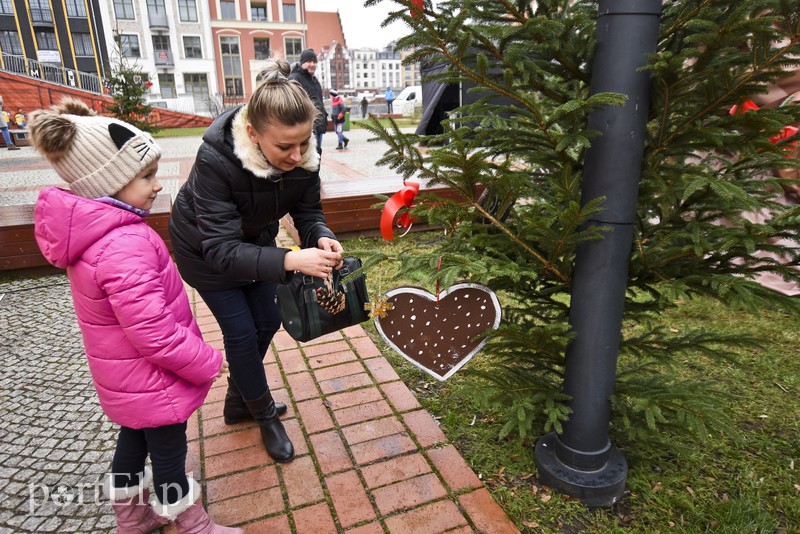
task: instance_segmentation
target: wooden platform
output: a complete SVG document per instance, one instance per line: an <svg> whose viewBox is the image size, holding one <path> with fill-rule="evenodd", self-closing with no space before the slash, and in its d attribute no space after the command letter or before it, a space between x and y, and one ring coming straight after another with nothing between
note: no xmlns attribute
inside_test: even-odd
<svg viewBox="0 0 800 534"><path fill-rule="evenodd" d="M34 229L34 205L0 206L0 271L5 271L46 266L50 265L42 255L35 240ZM170 195L166 194L158 196L150 215L145 220L162 237L171 253L172 249L168 228L171 205Z"/></svg>

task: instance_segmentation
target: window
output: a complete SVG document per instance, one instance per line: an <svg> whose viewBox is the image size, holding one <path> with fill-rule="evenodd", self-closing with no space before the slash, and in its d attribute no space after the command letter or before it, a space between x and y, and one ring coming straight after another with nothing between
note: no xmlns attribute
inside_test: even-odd
<svg viewBox="0 0 800 534"><path fill-rule="evenodd" d="M209 96L208 82L206 73L184 73L183 76L186 93L192 96L194 100L206 100Z"/></svg>
<svg viewBox="0 0 800 534"><path fill-rule="evenodd" d="M255 60L264 60L270 58L270 40L267 38L255 38L254 40Z"/></svg>
<svg viewBox="0 0 800 534"><path fill-rule="evenodd" d="M141 54L138 35L126 35L124 34L119 36L120 42L120 50L123 57L140 58Z"/></svg>
<svg viewBox="0 0 800 534"><path fill-rule="evenodd" d="M30 6L31 18L33 22L52 22L52 14L50 10L50 6L48 0L30 0Z"/></svg>
<svg viewBox="0 0 800 534"><path fill-rule="evenodd" d="M170 51L169 35L155 34L152 37L153 46L155 51Z"/></svg>
<svg viewBox="0 0 800 534"><path fill-rule="evenodd" d="M0 48L4 53L18 55L22 55L22 48L18 33L14 31L0 31Z"/></svg>
<svg viewBox="0 0 800 534"><path fill-rule="evenodd" d="M85 17L87 16L85 4L83 0L66 0L66 5L67 13L69 17Z"/></svg>
<svg viewBox="0 0 800 534"><path fill-rule="evenodd" d="M7 14L12 15L14 14L11 0L0 0L0 14Z"/></svg>
<svg viewBox="0 0 800 534"><path fill-rule="evenodd" d="M94 56L94 50L91 35L87 33L73 33L72 36L76 56Z"/></svg>
<svg viewBox="0 0 800 534"><path fill-rule="evenodd" d="M283 21L288 22L297 22L296 9L296 4L283 4Z"/></svg>
<svg viewBox="0 0 800 534"><path fill-rule="evenodd" d="M177 95L175 85L174 74L170 73L158 73L158 80L162 99L163 98L175 98Z"/></svg>
<svg viewBox="0 0 800 534"><path fill-rule="evenodd" d="M220 15L222 19L229 20L236 20L236 6L234 1L226 0L221 0L220 3L221 12Z"/></svg>
<svg viewBox="0 0 800 534"><path fill-rule="evenodd" d="M230 37L222 36L220 40L221 55L226 96L244 96L241 64L239 48L239 42L237 37Z"/></svg>
<svg viewBox="0 0 800 534"><path fill-rule="evenodd" d="M170 51L169 35L155 34L152 37L154 52L154 60L157 65L171 65L173 63Z"/></svg>
<svg viewBox="0 0 800 534"><path fill-rule="evenodd" d="M115 15L117 19L134 19L135 17L133 6L133 0L114 0L114 5Z"/></svg>
<svg viewBox="0 0 800 534"><path fill-rule="evenodd" d="M301 38L285 38L285 56L288 62L292 63L299 60L300 54L302 50L302 42Z"/></svg>
<svg viewBox="0 0 800 534"><path fill-rule="evenodd" d="M166 10L164 0L147 0L147 7L149 16L166 16Z"/></svg>
<svg viewBox="0 0 800 534"><path fill-rule="evenodd" d="M198 22L197 9L195 0L178 0L179 17L182 22Z"/></svg>
<svg viewBox="0 0 800 534"><path fill-rule="evenodd" d="M265 3L260 4L252 3L251 6L251 20L256 21L267 21L267 8Z"/></svg>
<svg viewBox="0 0 800 534"><path fill-rule="evenodd" d="M39 50L58 50L57 42L56 38L55 33L51 32L40 31L36 33L36 39Z"/></svg>
<svg viewBox="0 0 800 534"><path fill-rule="evenodd" d="M202 58L201 38L198 36L183 36L184 58Z"/></svg>

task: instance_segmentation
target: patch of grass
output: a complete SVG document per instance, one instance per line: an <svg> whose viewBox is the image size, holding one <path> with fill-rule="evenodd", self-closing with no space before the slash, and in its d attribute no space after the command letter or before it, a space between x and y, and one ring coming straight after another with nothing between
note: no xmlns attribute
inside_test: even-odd
<svg viewBox="0 0 800 534"><path fill-rule="evenodd" d="M167 128L159 131L152 136L155 138L178 137L198 137L203 135L207 128L205 127L195 127L191 128Z"/></svg>
<svg viewBox="0 0 800 534"><path fill-rule="evenodd" d="M578 501L541 485L532 453L536 440L497 439L501 425L497 414L484 411L468 392L481 385L461 372L441 383L395 354L379 336L372 323L364 323L367 330L423 406L440 422L441 427L522 533L669 532L800 533L800 331L796 317L780 309L740 310L706 298L683 302L660 318L666 327L686 331L701 323L705 329L721 332L742 331L767 340L764 350L745 349L736 354L741 364L713 362L698 354L684 359L681 374L715 380L734 397L727 408L741 435L738 439L725 435L713 435L701 442L687 442L683 437L667 436L677 445L654 458L610 430L612 442L624 453L629 465L626 495L611 508L588 509ZM388 263L367 272L370 294L379 294L401 285L419 285ZM383 250L397 253L400 243L360 237L344 244L346 250ZM402 238L406 245L412 239L416 247L424 247L441 234L434 232L415 232ZM491 366L491 362L479 353L468 365Z"/></svg>

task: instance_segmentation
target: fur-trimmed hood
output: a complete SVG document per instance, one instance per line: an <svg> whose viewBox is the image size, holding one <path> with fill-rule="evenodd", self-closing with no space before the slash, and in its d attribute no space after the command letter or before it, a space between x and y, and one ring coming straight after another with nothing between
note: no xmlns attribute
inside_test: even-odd
<svg viewBox="0 0 800 534"><path fill-rule="evenodd" d="M243 105L235 115L231 124L231 129L234 153L242 163L243 167L259 178L276 179L286 172L271 165L266 159L257 145L250 140L247 131L247 120L246 115L247 105ZM312 172L318 170L320 161L319 154L316 149L316 140L314 135L310 135L310 144L298 166L299 167Z"/></svg>

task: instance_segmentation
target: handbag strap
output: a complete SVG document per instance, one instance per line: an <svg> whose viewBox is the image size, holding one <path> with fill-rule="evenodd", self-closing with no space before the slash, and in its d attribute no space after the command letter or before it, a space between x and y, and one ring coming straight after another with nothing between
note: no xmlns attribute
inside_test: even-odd
<svg viewBox="0 0 800 534"><path fill-rule="evenodd" d="M306 314L308 321L310 340L320 336L321 332L320 320L319 316L318 307L316 303L316 294L314 288L310 288L304 289L303 293L306 310Z"/></svg>
<svg viewBox="0 0 800 534"><path fill-rule="evenodd" d="M342 285L346 296L346 304L351 317L354 319L361 317L363 310L359 309L360 304L354 282L353 281Z"/></svg>

